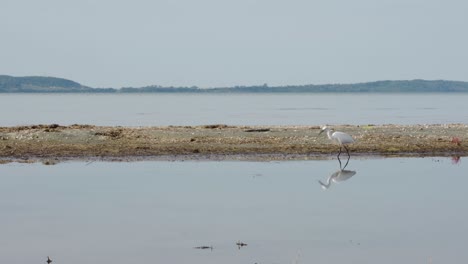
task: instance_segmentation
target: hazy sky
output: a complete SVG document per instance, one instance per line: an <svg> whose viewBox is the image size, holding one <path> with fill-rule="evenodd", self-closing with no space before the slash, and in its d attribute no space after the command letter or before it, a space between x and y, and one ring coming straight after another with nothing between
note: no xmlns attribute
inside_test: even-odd
<svg viewBox="0 0 468 264"><path fill-rule="evenodd" d="M17 76L36 75L63 77L94 87L146 86L152 84L182 86L196 85L202 87L246 85L269 83L269 85L338 83L360 82L387 79L446 79L468 81L468 1L463 0L258 0L42 0L0 0L0 73Z"/></svg>

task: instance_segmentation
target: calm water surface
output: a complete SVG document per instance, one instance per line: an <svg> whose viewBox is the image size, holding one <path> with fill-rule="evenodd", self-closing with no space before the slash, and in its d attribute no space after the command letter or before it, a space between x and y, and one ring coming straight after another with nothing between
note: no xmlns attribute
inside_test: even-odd
<svg viewBox="0 0 468 264"><path fill-rule="evenodd" d="M468 94L239 94L206 95L186 94L125 94L117 95L75 94L0 94L0 125L7 126L46 123L55 123L66 125L77 123L82 124L135 126L223 124L238 125L306 125L329 124L419 124L448 123L468 123Z"/></svg>
<svg viewBox="0 0 468 264"><path fill-rule="evenodd" d="M193 264L246 263L370 263L430 263L468 263L468 253L466 246L468 227L467 163L446 158L425 158L421 159L393 159L351 160L345 172L340 175L338 161L239 162L189 162L85 163L73 162L47 166L39 164L6 164L0 166L0 263L43 263L49 254L56 263L189 263ZM204 245L214 247L213 251L193 249ZM235 244L239 240L249 245L239 250Z"/></svg>

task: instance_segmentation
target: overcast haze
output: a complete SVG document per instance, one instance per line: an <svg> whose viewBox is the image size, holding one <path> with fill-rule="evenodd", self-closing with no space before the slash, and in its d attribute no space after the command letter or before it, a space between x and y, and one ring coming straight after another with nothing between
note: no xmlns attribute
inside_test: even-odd
<svg viewBox="0 0 468 264"><path fill-rule="evenodd" d="M299 84L346 83L391 79L442 79L468 81L468 71L466 65L468 61L468 1L438 0L340 0L301 1L247 0L224 1L220 0L145 0L81 0L77 1L57 0L0 0L0 74L19 76L40 75L68 78L89 86L100 87L144 86L154 84L166 86L197 86L206 87L263 84L276 85Z"/></svg>

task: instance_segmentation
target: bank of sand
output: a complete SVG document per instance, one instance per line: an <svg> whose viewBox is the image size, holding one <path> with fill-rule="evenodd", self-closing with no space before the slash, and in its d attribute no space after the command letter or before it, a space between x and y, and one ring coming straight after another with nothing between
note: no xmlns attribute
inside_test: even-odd
<svg viewBox="0 0 468 264"><path fill-rule="evenodd" d="M130 160L153 159L237 159L263 160L294 159L320 159L335 156L339 148L324 135L318 136L320 126L263 126L259 127L218 125L151 127L110 127L87 125L60 126L55 124L11 127L0 127L0 158L3 162L16 161L41 161L50 162L73 159L82 160ZM362 126L348 125L333 126L336 130L348 133L354 137L356 142L349 146L352 155L367 156L468 156L468 124L443 124L441 125L367 125Z"/></svg>

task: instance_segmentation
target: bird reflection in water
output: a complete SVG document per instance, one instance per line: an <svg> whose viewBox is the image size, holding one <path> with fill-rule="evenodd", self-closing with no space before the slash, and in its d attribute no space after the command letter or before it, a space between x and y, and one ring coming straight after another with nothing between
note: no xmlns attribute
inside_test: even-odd
<svg viewBox="0 0 468 264"><path fill-rule="evenodd" d="M460 163L461 159L461 157L459 156L454 156L451 158L452 164L457 165Z"/></svg>
<svg viewBox="0 0 468 264"><path fill-rule="evenodd" d="M327 189L331 186L332 182L335 183L339 183L347 180L356 174L356 171L340 169L332 174L328 177L325 183L324 183L321 181L320 180L318 181L322 188L322 189L326 190Z"/></svg>
<svg viewBox="0 0 468 264"><path fill-rule="evenodd" d="M331 185L333 183L339 183L347 180L356 174L356 171L351 170L347 170L345 169L347 166L349 162L350 157L348 157L347 161L344 167L342 169L341 165L341 161L338 156L338 160L340 165L340 169L337 171L331 174L327 179L325 183L319 180L319 183L324 190L328 189Z"/></svg>

